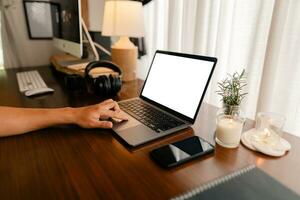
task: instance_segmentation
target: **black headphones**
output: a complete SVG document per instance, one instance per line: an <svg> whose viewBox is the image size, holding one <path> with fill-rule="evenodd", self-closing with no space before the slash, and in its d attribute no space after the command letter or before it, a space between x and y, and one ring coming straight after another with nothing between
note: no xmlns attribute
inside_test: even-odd
<svg viewBox="0 0 300 200"><path fill-rule="evenodd" d="M98 94L105 96L113 96L117 94L120 91L122 83L121 76L122 76L122 72L120 68L115 64L109 61L93 61L88 64L85 69L85 77L89 83L93 84L94 91ZM88 73L93 69L98 67L105 67L111 69L119 74L117 76L110 74L109 76L105 75L101 75L95 78L94 78Z"/></svg>

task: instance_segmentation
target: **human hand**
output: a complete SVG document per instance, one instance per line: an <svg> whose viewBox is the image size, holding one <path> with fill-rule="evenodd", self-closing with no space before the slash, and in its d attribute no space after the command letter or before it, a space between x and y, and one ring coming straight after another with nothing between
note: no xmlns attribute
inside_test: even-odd
<svg viewBox="0 0 300 200"><path fill-rule="evenodd" d="M106 120L110 118L115 118L121 120L128 120L124 113L121 111L117 103L111 99L109 99L98 104L84 107L76 108L75 109L75 114L74 112L75 120L75 124L76 124L84 128L112 128L114 124L110 121Z"/></svg>

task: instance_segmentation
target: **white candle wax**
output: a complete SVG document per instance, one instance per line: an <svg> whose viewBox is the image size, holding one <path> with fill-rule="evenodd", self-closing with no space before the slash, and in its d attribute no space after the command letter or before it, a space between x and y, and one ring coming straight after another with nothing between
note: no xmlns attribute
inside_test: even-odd
<svg viewBox="0 0 300 200"><path fill-rule="evenodd" d="M217 124L216 134L217 140L218 140L222 143L221 145L228 147L237 147L240 141L242 129L243 127L243 123L240 121L228 118L223 118L219 120Z"/></svg>

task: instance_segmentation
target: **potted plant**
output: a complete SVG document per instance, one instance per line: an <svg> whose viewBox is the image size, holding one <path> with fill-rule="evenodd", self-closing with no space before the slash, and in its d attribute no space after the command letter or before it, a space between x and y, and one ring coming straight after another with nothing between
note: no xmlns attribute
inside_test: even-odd
<svg viewBox="0 0 300 200"><path fill-rule="evenodd" d="M245 69L240 73L236 72L232 75L230 75L225 79L218 83L219 90L215 92L222 97L221 100L223 104L223 108L218 111L216 119L216 128L215 141L220 145L227 148L235 148L239 146L240 141L244 123L245 119L240 109L240 104L247 94L247 93L243 92L244 87L247 85L246 80L245 73Z"/></svg>
<svg viewBox="0 0 300 200"><path fill-rule="evenodd" d="M225 115L232 115L239 111L240 109L240 104L247 94L246 92L243 92L244 87L248 84L246 82L245 69L243 69L241 73L236 72L232 75L228 74L230 75L220 82L218 82L218 86L219 90L216 91L217 94L221 96L221 100L223 104L223 111Z"/></svg>

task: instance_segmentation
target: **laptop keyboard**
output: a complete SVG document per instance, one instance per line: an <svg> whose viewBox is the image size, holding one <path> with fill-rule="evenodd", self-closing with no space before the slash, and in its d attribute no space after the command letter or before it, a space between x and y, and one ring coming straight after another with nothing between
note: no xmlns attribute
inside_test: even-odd
<svg viewBox="0 0 300 200"><path fill-rule="evenodd" d="M139 121L153 130L157 132L160 132L168 130L178 126L184 124L184 122L178 120L151 106L150 106L139 99L134 99L129 101L123 102L119 102L119 104L120 108L135 118Z"/></svg>

